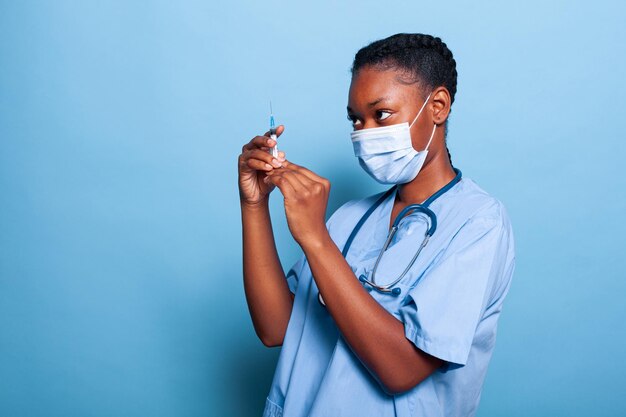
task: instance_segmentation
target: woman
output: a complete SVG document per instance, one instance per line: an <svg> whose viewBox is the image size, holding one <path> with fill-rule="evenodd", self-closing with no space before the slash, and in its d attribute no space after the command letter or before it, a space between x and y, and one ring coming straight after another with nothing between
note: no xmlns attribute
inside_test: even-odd
<svg viewBox="0 0 626 417"><path fill-rule="evenodd" d="M276 160L266 151L276 144L267 136L257 136L244 146L238 161L243 230L244 286L251 317L258 336L266 346L283 346L263 416L474 416L495 341L496 325L514 268L513 235L504 207L453 167L445 141L447 121L456 90L456 64L448 47L438 38L420 34L398 34L363 47L354 58L347 114L353 125L352 142L360 164L377 181L393 185L388 192L344 204L324 223L330 185L328 180L287 160L282 152ZM268 208L268 195L275 186L282 192L289 229L305 253L285 277L275 247ZM398 233L387 238L395 219Z"/></svg>

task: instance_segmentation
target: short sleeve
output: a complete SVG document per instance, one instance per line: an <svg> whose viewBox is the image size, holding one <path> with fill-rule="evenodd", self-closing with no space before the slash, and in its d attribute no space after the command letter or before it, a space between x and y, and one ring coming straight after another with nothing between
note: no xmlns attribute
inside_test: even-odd
<svg viewBox="0 0 626 417"><path fill-rule="evenodd" d="M306 258L303 254L299 259L290 269L287 273L286 276L287 283L291 292L294 294L296 293L298 282L302 272L302 270L306 261Z"/></svg>
<svg viewBox="0 0 626 417"><path fill-rule="evenodd" d="M423 351L442 360L460 365L465 365L470 352L476 330L486 301L492 288L503 278L505 261L508 251L508 230L500 216L471 218L457 232L437 262L430 267L414 287L409 290L399 312L400 317L404 324L406 337Z"/></svg>

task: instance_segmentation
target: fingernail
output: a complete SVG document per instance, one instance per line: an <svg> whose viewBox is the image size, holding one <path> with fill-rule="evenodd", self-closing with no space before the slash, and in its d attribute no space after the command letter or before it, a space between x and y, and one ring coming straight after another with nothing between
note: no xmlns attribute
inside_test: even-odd
<svg viewBox="0 0 626 417"><path fill-rule="evenodd" d="M282 166L282 164L279 160L275 159L272 159L272 163L274 166L274 167L278 168Z"/></svg>
<svg viewBox="0 0 626 417"><path fill-rule="evenodd" d="M269 164L265 164L265 167L268 169L272 169L273 167Z"/></svg>

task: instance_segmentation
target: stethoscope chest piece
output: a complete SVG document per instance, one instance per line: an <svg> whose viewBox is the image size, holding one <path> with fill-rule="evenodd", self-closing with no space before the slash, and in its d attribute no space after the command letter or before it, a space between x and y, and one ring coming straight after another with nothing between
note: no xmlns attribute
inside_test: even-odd
<svg viewBox="0 0 626 417"><path fill-rule="evenodd" d="M372 289L382 294L390 295L395 296L399 296L401 293L401 289L397 287L392 288L385 286L373 285L372 281L370 281L366 275L362 274L359 278L359 281L364 284L364 286L370 293Z"/></svg>
<svg viewBox="0 0 626 417"><path fill-rule="evenodd" d="M401 289L397 287L391 288L383 287L385 286L372 285L371 281L368 280L366 275L362 274L359 278L359 281L364 284L365 289L370 293L372 289L382 294L392 295L398 297L401 293ZM327 306L326 305L320 292L318 292L318 298L319 303L323 306Z"/></svg>

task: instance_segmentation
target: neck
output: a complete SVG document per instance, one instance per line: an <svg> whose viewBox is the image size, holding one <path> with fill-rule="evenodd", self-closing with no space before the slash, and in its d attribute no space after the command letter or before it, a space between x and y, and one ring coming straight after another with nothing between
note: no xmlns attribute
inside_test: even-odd
<svg viewBox="0 0 626 417"><path fill-rule="evenodd" d="M444 149L443 154L436 155L428 164L424 166L415 179L408 183L400 185L397 192L396 200L401 206L417 203L422 203L432 195L452 180L456 175L454 170Z"/></svg>

